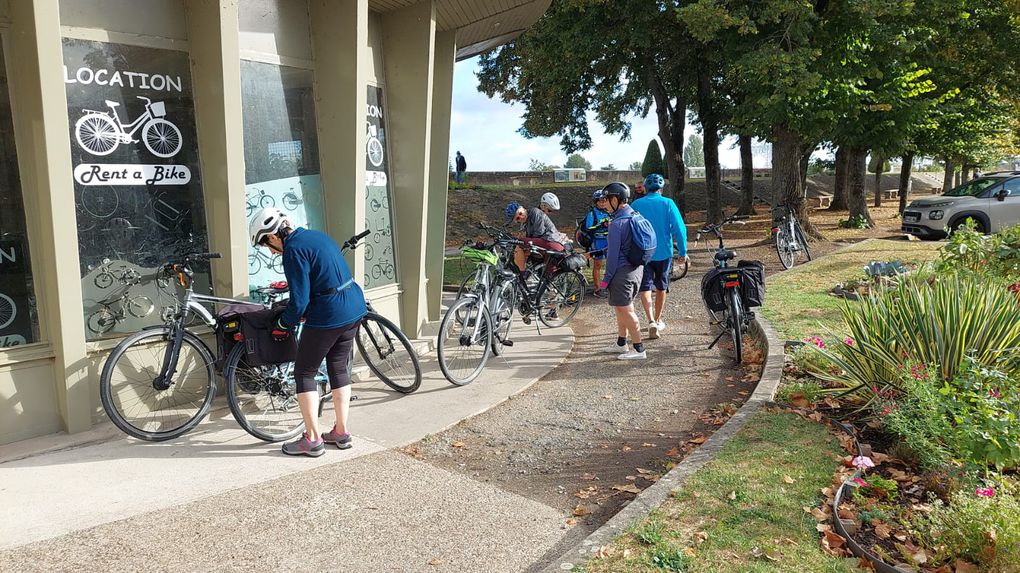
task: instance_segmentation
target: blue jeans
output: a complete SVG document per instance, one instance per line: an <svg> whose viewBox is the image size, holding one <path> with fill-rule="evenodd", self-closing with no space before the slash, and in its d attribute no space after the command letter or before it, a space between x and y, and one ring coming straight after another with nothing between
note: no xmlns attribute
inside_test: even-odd
<svg viewBox="0 0 1020 573"><path fill-rule="evenodd" d="M455 174L455 181L458 183L463 183L464 175L465 171L456 171Z"/></svg>

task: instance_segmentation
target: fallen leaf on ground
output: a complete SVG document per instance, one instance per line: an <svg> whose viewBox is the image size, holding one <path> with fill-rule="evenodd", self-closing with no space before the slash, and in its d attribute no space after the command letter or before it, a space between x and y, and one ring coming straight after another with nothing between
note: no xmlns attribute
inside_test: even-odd
<svg viewBox="0 0 1020 573"><path fill-rule="evenodd" d="M821 509L816 507L817 508L811 508L808 513L810 513L816 520L820 521L824 521L829 519L829 514Z"/></svg>
<svg viewBox="0 0 1020 573"><path fill-rule="evenodd" d="M875 526L874 531L875 535L882 539L888 539L891 535L891 527L886 524L882 523Z"/></svg>
<svg viewBox="0 0 1020 573"><path fill-rule="evenodd" d="M607 546L600 546L595 554L595 559L603 559L610 556L613 552L611 547Z"/></svg>
<svg viewBox="0 0 1020 573"><path fill-rule="evenodd" d="M678 457L682 455L682 453L677 447L673 447L673 448L666 452L666 455L670 457Z"/></svg>
<svg viewBox="0 0 1020 573"><path fill-rule="evenodd" d="M588 481L597 479L597 475L589 473L585 473L580 476L580 480L584 480Z"/></svg>
<svg viewBox="0 0 1020 573"><path fill-rule="evenodd" d="M569 518L565 520L566 525L567 525L571 526L576 524L577 522L578 521L574 518Z"/></svg>
<svg viewBox="0 0 1020 573"><path fill-rule="evenodd" d="M637 479L637 477L632 475L627 475L629 476L625 476L625 479L633 481Z"/></svg>
<svg viewBox="0 0 1020 573"><path fill-rule="evenodd" d="M806 407L810 405L810 401L808 400L803 392L792 392L789 397L791 404L797 407Z"/></svg>
<svg viewBox="0 0 1020 573"><path fill-rule="evenodd" d="M735 500L736 498L736 493L735 491L731 491L727 496L729 500Z"/></svg>
<svg viewBox="0 0 1020 573"><path fill-rule="evenodd" d="M686 547L684 551L684 555L687 557L694 557L696 554L696 550L692 547Z"/></svg>
<svg viewBox="0 0 1020 573"><path fill-rule="evenodd" d="M977 566L962 560L958 560L954 563L955 573L978 573L979 569Z"/></svg>
<svg viewBox="0 0 1020 573"><path fill-rule="evenodd" d="M701 444L705 442L707 438L703 435L700 435L695 437L688 440L688 443L699 444Z"/></svg>
<svg viewBox="0 0 1020 573"><path fill-rule="evenodd" d="M817 525L816 523L816 531L823 533L831 531L831 526L827 524L822 523L818 523Z"/></svg>
<svg viewBox="0 0 1020 573"><path fill-rule="evenodd" d="M624 484L622 485L613 485L612 489L623 492L632 493L637 494L641 492L641 489L632 484Z"/></svg>
<svg viewBox="0 0 1020 573"><path fill-rule="evenodd" d="M830 396L828 396L823 399L824 403L831 408L835 409L839 409L841 407L841 403L836 399Z"/></svg>
<svg viewBox="0 0 1020 573"><path fill-rule="evenodd" d="M708 533L704 531L699 531L694 534L694 539L697 544L701 544L708 539Z"/></svg>
<svg viewBox="0 0 1020 573"><path fill-rule="evenodd" d="M783 481L788 484L792 484L796 482L796 480L790 476L786 475L783 476Z"/></svg>
<svg viewBox="0 0 1020 573"><path fill-rule="evenodd" d="M611 395L603 395L602 398L605 399L611 399L614 397Z"/></svg>
<svg viewBox="0 0 1020 573"><path fill-rule="evenodd" d="M457 448L462 448L466 446L465 442L459 441L454 441L451 445L452 447Z"/></svg>
<svg viewBox="0 0 1020 573"><path fill-rule="evenodd" d="M577 517L587 515L591 512L584 505L578 504L573 511L573 515Z"/></svg>
<svg viewBox="0 0 1020 573"><path fill-rule="evenodd" d="M443 560L436 558L429 560L428 564L432 566L437 566L441 564Z"/></svg>
<svg viewBox="0 0 1020 573"><path fill-rule="evenodd" d="M845 551L845 539L839 535L829 530L824 532L820 543L823 551L831 555L842 556Z"/></svg>
<svg viewBox="0 0 1020 573"><path fill-rule="evenodd" d="M622 451L625 452L630 451L633 449L629 446L623 446Z"/></svg>
<svg viewBox="0 0 1020 573"><path fill-rule="evenodd" d="M654 474L655 473L651 471L643 468L636 468L636 469L639 474L646 475Z"/></svg>

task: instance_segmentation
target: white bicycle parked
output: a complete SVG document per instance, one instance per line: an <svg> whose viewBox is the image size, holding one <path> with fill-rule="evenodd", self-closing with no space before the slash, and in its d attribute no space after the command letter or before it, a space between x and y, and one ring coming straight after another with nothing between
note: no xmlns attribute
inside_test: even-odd
<svg viewBox="0 0 1020 573"><path fill-rule="evenodd" d="M93 155L105 156L111 153L122 143L137 143L133 136L140 128L142 132L142 141L149 152L158 157L168 158L177 154L182 146L182 136L178 126L162 118L166 115L164 102L154 102L143 96L135 96L145 102L145 113L127 124L122 123L116 109L121 104L108 100L104 101L111 111L82 110L86 113L75 124L75 134L79 145Z"/></svg>

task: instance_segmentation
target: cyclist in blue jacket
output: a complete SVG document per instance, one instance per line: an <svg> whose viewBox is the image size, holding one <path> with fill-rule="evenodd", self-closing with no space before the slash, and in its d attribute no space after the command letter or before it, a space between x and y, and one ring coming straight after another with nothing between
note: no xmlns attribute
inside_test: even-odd
<svg viewBox="0 0 1020 573"><path fill-rule="evenodd" d="M670 268L673 258L673 244L676 244L681 262L687 257L687 246L686 227L682 216L674 201L660 194L664 184L663 176L654 173L648 175L644 182L646 195L634 201L631 206L651 223L656 235L657 248L650 261L645 265L640 290L640 298L648 321L648 339L657 339L667 326L661 317L669 287ZM654 313L652 308L651 291L655 290Z"/></svg>
<svg viewBox="0 0 1020 573"><path fill-rule="evenodd" d="M284 444L282 450L284 454L318 457L325 452L324 442L331 443L342 449L351 448L352 441L347 425L351 392L351 380L347 368L356 335L367 309L362 289L353 279L352 274L335 241L325 233L303 228L292 229L290 222L278 208L265 208L256 213L249 225L251 243L256 248L268 248L272 253L282 254L284 270L290 292L289 304L274 326L272 336L280 341L292 335L299 323L304 322L294 366L298 401L306 430L304 435L296 441ZM336 424L331 431L320 435L317 423L319 397L314 376L325 359L336 415Z"/></svg>
<svg viewBox="0 0 1020 573"><path fill-rule="evenodd" d="M631 190L622 182L613 182L603 188L602 193L606 198L606 205L613 218L609 226L606 270L601 287L608 289L608 304L614 308L617 325L617 341L605 349L606 352L617 354L617 358L623 360L642 360L648 358L642 342L638 317L633 307L633 300L637 295L642 274L642 267L632 265L627 258L633 244L631 226L634 211L628 204ZM628 338L632 341L633 350L628 352L626 343Z"/></svg>
<svg viewBox="0 0 1020 573"><path fill-rule="evenodd" d="M608 232L611 216L606 211L606 198L602 195L602 191L598 190L593 193L593 206L588 212L582 224L587 231L591 234L592 242L588 252L593 261L592 270L592 279L595 286L593 294L595 297L602 298L606 296L603 290L599 287L608 245Z"/></svg>

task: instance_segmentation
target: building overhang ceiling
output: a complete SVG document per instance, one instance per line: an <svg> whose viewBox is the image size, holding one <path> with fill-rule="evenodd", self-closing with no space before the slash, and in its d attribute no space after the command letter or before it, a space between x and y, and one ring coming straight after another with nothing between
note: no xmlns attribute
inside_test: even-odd
<svg viewBox="0 0 1020 573"><path fill-rule="evenodd" d="M510 41L525 31L539 19L549 7L551 0L435 0L437 31L457 30L457 61L469 58ZM369 8L380 13L396 10L428 0L369 0Z"/></svg>

